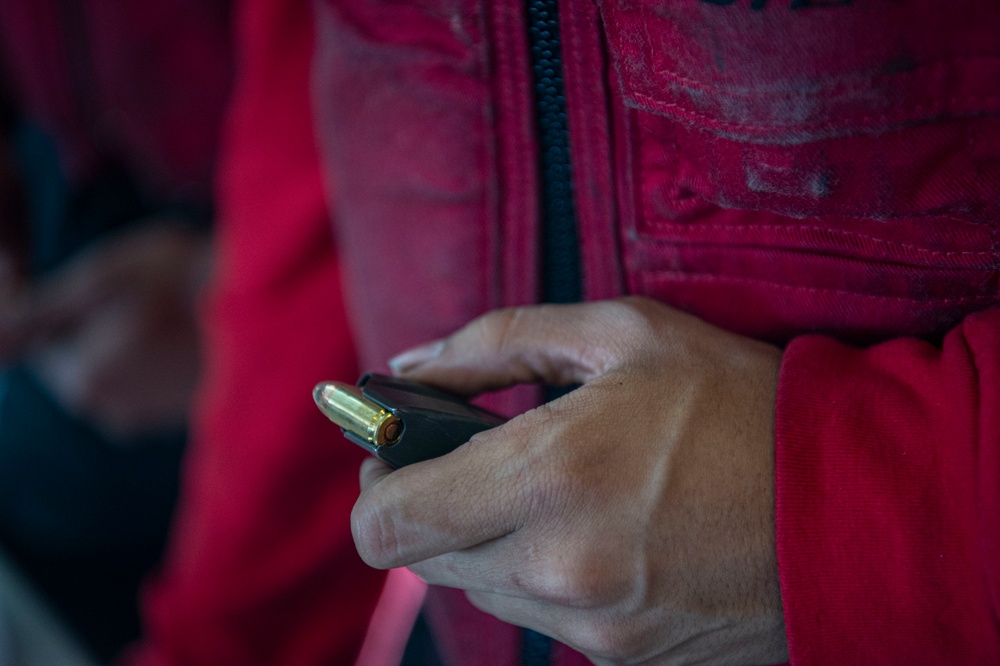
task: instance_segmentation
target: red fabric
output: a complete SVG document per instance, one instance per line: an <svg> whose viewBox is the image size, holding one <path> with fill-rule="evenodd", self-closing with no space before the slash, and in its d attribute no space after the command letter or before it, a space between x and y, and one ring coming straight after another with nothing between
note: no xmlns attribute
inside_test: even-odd
<svg viewBox="0 0 1000 666"><path fill-rule="evenodd" d="M826 338L806 337L794 341L786 351L778 404L778 516L779 560L792 662L808 664L879 663L997 663L1000 653L997 610L1000 599L1000 483L1000 309L971 315L945 338L942 349L914 339L900 339L861 351Z"/></svg>
<svg viewBox="0 0 1000 666"><path fill-rule="evenodd" d="M257 0L243 3L238 21L240 74L226 133L219 184L220 213L217 276L206 310L207 376L201 391L175 534L161 575L145 600L146 640L123 660L134 664L348 664L356 657L385 575L365 567L356 554L348 526L350 511L358 492L357 471L364 452L345 442L337 429L322 417L311 401L311 386L324 379L354 380L357 375L354 350L344 320L336 258L332 246L309 113L308 78L312 39L307 1Z"/></svg>
<svg viewBox="0 0 1000 666"><path fill-rule="evenodd" d="M992 1L865 3L842 1L713 0L660 3L625 0L561 0L560 9L574 178L586 296L599 299L627 292L651 296L735 332L787 346L778 413L778 511L780 564L794 662L1000 662L997 607L998 431L1000 368L996 367L1000 202L1000 6ZM362 366L376 367L402 348L446 334L486 309L534 301L538 290L536 154L523 3L512 0L431 0L414 5L328 0L319 4L320 44L314 72L325 168L337 195L335 219L345 252L349 309L360 336ZM454 591L430 590L427 607L441 632L443 654L453 664L513 664L516 632L474 610ZM524 403L504 398L493 406L511 410ZM560 650L562 664L581 660Z"/></svg>
<svg viewBox="0 0 1000 666"><path fill-rule="evenodd" d="M56 139L68 178L76 184L86 180L108 158L121 161L142 186L161 196L209 197L220 125L232 77L229 0L152 0L138 3L115 0L64 1L60 0L5 0L0 5L0 53L11 94L18 107Z"/></svg>

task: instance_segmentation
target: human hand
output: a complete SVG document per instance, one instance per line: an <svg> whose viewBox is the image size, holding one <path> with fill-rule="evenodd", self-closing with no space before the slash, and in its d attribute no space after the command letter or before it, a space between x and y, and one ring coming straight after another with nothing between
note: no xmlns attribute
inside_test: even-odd
<svg viewBox="0 0 1000 666"><path fill-rule="evenodd" d="M113 440L185 425L200 365L195 310L196 296L207 274L209 239L204 235L164 221L150 222L91 246L70 263L37 285L25 285L15 294L8 294L4 317L0 318L0 361L23 357L61 404L72 413L84 416Z"/></svg>
<svg viewBox="0 0 1000 666"><path fill-rule="evenodd" d="M597 664L681 663L768 664L788 660L776 560L774 522L774 412L780 350L721 330L648 299L629 299L569 306L541 306L488 313L444 341L397 357L395 364L401 375L465 395L521 383L582 384L576 391L479 435L451 454L394 471L375 459L366 460L361 472L362 492L352 514L352 529L361 558L376 568L407 566L432 584L464 589L473 605L505 621L538 630L580 651Z"/></svg>

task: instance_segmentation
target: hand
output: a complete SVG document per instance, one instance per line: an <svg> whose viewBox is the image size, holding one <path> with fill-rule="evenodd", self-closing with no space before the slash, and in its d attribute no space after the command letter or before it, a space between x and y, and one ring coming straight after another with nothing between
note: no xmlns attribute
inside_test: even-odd
<svg viewBox="0 0 1000 666"><path fill-rule="evenodd" d="M203 235L166 222L149 222L93 246L40 284L27 286L7 298L4 317L0 318L0 361L22 356L66 409L89 419L112 440L185 425L199 369L198 332L195 317L196 296L207 274L209 239Z"/></svg>
<svg viewBox="0 0 1000 666"><path fill-rule="evenodd" d="M361 470L362 493L353 511L352 528L361 558L377 568L407 566L432 584L464 589L473 605L507 622L535 629L579 650L596 663L675 663L768 664L788 660L776 560L774 524L774 409L781 351L723 331L648 299L630 298L617 301L496 311L478 319L443 342L417 349L394 360L403 376L467 395L520 383L583 384L576 391L479 435L449 455L393 471L373 458Z"/></svg>

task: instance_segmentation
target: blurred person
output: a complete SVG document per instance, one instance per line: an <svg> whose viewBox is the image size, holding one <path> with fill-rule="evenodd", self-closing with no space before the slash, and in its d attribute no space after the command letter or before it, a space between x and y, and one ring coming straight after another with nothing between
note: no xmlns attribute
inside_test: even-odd
<svg viewBox="0 0 1000 666"><path fill-rule="evenodd" d="M4 104L0 154L0 364L0 546L97 657L105 660L138 634L137 585L160 556L177 491L177 475L199 363L195 304L210 263L211 184L220 119L230 85L229 3L176 0L148 3L13 0L0 4L0 77Z"/></svg>
<svg viewBox="0 0 1000 666"><path fill-rule="evenodd" d="M356 351L343 308L339 260L335 253L313 129L309 84L314 38L309 0L247 0L237 4L234 32L237 72L220 155L215 269L204 304L205 371L195 410L176 523L162 567L143 598L143 639L121 656L120 663L150 666L219 666L351 664L360 657L367 666L386 666L398 658L413 618L410 609L423 590L405 578L380 601L386 574L368 567L359 559L349 531L349 516L358 488L356 474L364 453L348 444L312 404L310 388L321 379L356 380ZM371 622L377 603L383 608L378 620Z"/></svg>

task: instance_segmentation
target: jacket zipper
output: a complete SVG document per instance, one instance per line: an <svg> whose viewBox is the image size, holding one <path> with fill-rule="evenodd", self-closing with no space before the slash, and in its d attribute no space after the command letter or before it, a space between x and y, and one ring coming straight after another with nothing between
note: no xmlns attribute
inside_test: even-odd
<svg viewBox="0 0 1000 666"><path fill-rule="evenodd" d="M542 237L542 294L544 302L557 303L579 302L582 296L579 244L573 193L566 100L564 87L557 0L527 0L527 17L539 154L539 182Z"/></svg>
<svg viewBox="0 0 1000 666"><path fill-rule="evenodd" d="M571 303L582 299L581 267L578 234L574 202L567 116L558 15L558 0L527 0L527 18L538 148L538 163L542 252L542 299L549 303ZM553 642L551 638L529 629L524 629L521 656L523 666L543 666L550 663ZM550 389L546 391L546 402L560 396L564 391Z"/></svg>

